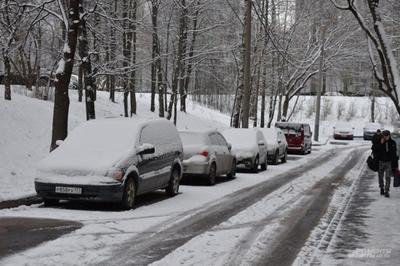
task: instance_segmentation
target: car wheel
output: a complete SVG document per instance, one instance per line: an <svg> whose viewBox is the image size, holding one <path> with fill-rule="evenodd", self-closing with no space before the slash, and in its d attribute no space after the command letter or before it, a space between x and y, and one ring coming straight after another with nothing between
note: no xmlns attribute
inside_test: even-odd
<svg viewBox="0 0 400 266"><path fill-rule="evenodd" d="M171 177L168 185L166 189L166 191L167 195L172 197L178 194L179 192L180 174L180 173L179 169L175 167L171 174Z"/></svg>
<svg viewBox="0 0 400 266"><path fill-rule="evenodd" d="M134 207L136 195L136 187L135 182L132 178L128 178L125 182L124 190L123 195L122 203L122 207L127 210L131 209Z"/></svg>
<svg viewBox="0 0 400 266"><path fill-rule="evenodd" d="M272 164L275 165L279 164L278 163L279 157L279 151L276 151L272 160Z"/></svg>
<svg viewBox="0 0 400 266"><path fill-rule="evenodd" d="M231 170L227 175L228 178L230 179L234 179L236 176L236 160L233 160L232 163Z"/></svg>
<svg viewBox="0 0 400 266"><path fill-rule="evenodd" d="M306 153L306 147L304 146L302 150L300 152L301 155L305 155Z"/></svg>
<svg viewBox="0 0 400 266"><path fill-rule="evenodd" d="M268 167L267 160L267 155L265 161L262 165L261 163L261 170L263 171L267 170L267 165Z"/></svg>
<svg viewBox="0 0 400 266"><path fill-rule="evenodd" d="M258 172L259 160L259 156L257 155L255 159L253 164L252 171L253 173L257 173Z"/></svg>
<svg viewBox="0 0 400 266"><path fill-rule="evenodd" d="M207 185L211 186L215 185L216 179L216 164L214 163L212 163L210 167L209 173L206 180Z"/></svg>
<svg viewBox="0 0 400 266"><path fill-rule="evenodd" d="M59 202L59 200L57 199L51 199L45 198L43 199L44 205L44 206L48 207L52 206L56 206Z"/></svg>
<svg viewBox="0 0 400 266"><path fill-rule="evenodd" d="M283 157L281 158L281 162L284 163L288 162L287 161L287 151L285 151L285 153Z"/></svg>

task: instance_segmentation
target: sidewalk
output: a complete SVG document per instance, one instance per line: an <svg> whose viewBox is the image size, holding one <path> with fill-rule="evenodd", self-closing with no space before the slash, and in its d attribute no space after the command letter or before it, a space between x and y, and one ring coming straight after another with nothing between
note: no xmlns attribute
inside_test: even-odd
<svg viewBox="0 0 400 266"><path fill-rule="evenodd" d="M377 178L377 174L368 169L361 177L359 184L349 205L344 218L338 228L336 235L333 239L327 253L322 260L322 265L398 265L400 256L400 189L391 187L390 199L380 195Z"/></svg>

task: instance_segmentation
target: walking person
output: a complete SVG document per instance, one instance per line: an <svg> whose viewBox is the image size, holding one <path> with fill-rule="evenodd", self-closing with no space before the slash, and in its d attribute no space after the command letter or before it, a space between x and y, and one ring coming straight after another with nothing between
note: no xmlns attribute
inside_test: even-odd
<svg viewBox="0 0 400 266"><path fill-rule="evenodd" d="M379 140L374 143L372 149L374 155L379 162L379 168L378 172L380 191L381 195L385 195L385 197L390 197L389 191L390 189L390 184L391 178L395 172L398 167L397 146L395 141L391 138L390 131L384 130Z"/></svg>
<svg viewBox="0 0 400 266"><path fill-rule="evenodd" d="M378 144L381 138L382 134L382 133L380 129L379 128L373 136L372 140L372 144L373 146L377 144L377 142Z"/></svg>

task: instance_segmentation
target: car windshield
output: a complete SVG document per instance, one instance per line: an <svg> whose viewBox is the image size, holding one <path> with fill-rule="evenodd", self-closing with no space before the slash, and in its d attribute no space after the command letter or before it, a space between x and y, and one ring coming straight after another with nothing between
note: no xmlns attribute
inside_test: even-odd
<svg viewBox="0 0 400 266"><path fill-rule="evenodd" d="M352 131L353 129L352 125L349 123L339 123L335 125L335 130L338 131Z"/></svg>
<svg viewBox="0 0 400 266"><path fill-rule="evenodd" d="M374 123L369 123L367 124L363 127L367 130L370 130L375 131L381 128L380 124Z"/></svg>
<svg viewBox="0 0 400 266"><path fill-rule="evenodd" d="M276 123L275 126L276 127L280 128L283 132L283 133L288 134L298 134L296 133L300 132L302 124L294 123Z"/></svg>
<svg viewBox="0 0 400 266"><path fill-rule="evenodd" d="M272 145L277 143L277 129L269 128L265 129L262 129L262 131L264 135L265 139L267 143L268 144Z"/></svg>
<svg viewBox="0 0 400 266"><path fill-rule="evenodd" d="M226 139L229 143L231 143L234 148L238 148L245 147L243 148L253 147L256 143L256 131L252 129L230 129L232 130L227 130L223 132L223 134Z"/></svg>

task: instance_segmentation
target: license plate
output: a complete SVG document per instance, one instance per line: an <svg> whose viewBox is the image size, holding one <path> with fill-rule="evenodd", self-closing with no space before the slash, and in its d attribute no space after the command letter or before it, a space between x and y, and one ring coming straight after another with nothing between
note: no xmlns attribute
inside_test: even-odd
<svg viewBox="0 0 400 266"><path fill-rule="evenodd" d="M55 191L56 193L69 194L82 194L82 188L78 187L55 187Z"/></svg>

